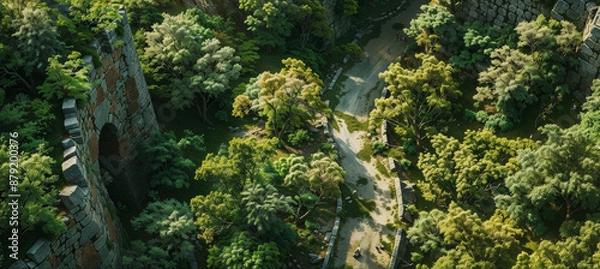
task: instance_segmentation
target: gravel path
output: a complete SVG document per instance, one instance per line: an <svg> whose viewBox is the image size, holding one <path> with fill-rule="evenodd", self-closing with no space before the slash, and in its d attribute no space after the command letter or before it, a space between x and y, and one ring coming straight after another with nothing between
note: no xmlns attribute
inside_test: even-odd
<svg viewBox="0 0 600 269"><path fill-rule="evenodd" d="M336 119L340 128L339 132L334 129L333 133L340 153L343 157L341 163L347 174L346 179L348 186L364 199L376 201L376 208L370 214L371 218L351 218L342 223L335 252L334 268L342 268L347 264L355 268L389 268L391 248L379 253L375 249L375 245L388 240L386 235L395 233L386 227L386 223L393 223L395 199L391 195L389 187L393 179L380 175L381 180L376 180L375 158L369 162L365 162L359 159L356 154L362 149L364 132L349 132L343 120ZM342 96L336 110L352 115L362 121L366 121L369 113L373 106L374 99L379 97L384 83L379 79L378 74L386 70L391 61L401 54L407 44L402 39L403 33L393 29L392 26L397 23L407 26L411 18L419 12L419 7L429 1L417 0L406 4L406 10L387 20L381 29L381 34L379 38L370 40L363 50L369 55L368 60L364 53L361 61L356 64L343 74L348 77L343 86ZM352 257L352 252L360 245L362 256L357 259ZM358 178L367 178L368 182L364 185L357 185ZM400 37L396 40L397 31Z"/></svg>

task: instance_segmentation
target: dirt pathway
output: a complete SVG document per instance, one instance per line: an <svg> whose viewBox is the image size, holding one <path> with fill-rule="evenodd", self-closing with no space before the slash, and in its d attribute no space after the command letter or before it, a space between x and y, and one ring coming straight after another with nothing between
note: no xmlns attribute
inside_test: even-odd
<svg viewBox="0 0 600 269"><path fill-rule="evenodd" d="M358 159L357 154L363 147L364 132L349 132L343 120L337 119L340 131L334 130L333 134L337 143L339 152L343 157L341 163L347 174L346 179L348 186L364 199L374 200L376 204L375 210L370 213L371 218L349 218L343 224L340 231L335 252L334 268L344 268L345 264L355 268L388 268L390 261L390 254L392 250L388 249L378 254L374 246L388 240L387 235L394 233L386 227L387 223L393 222L395 200L391 195L389 188L392 179L379 175L381 180L376 179L377 172L374 157L369 163ZM378 74L386 70L391 61L400 55L407 43L402 41L403 33L392 28L394 24L400 23L405 26L409 25L409 21L418 13L421 5L426 4L429 0L415 0L406 4L406 10L391 18L382 26L380 38L370 40L362 50L368 54L368 58L363 54L362 61L356 64L343 74L348 77L343 86L342 96L336 110L352 115L362 121L366 121L369 113L373 106L374 99L379 97L384 83L379 79ZM360 246L363 256L357 259L352 258L352 251ZM368 178L366 184L358 184L359 178ZM396 40L396 33L400 35Z"/></svg>

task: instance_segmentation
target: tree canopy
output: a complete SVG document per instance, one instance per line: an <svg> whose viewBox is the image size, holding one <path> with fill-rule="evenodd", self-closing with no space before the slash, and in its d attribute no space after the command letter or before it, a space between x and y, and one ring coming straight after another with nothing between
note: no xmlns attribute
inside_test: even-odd
<svg viewBox="0 0 600 269"><path fill-rule="evenodd" d="M245 94L237 96L233 105L233 116L242 117L248 114L252 111L256 111L259 115L267 118L266 127L276 137L281 139L283 135L292 129L307 126L309 121L315 119L318 113L327 114L329 110L326 104L321 98L320 94L323 84L320 78L300 60L289 58L282 61L284 68L279 72L274 74L269 72L262 73L258 78L256 84L260 90L256 97Z"/></svg>
<svg viewBox="0 0 600 269"><path fill-rule="evenodd" d="M416 58L422 62L416 69L403 68L399 63L392 63L387 70L379 75L387 84L387 88L390 92L390 97L375 99L375 108L370 114L371 124L376 124L385 119L394 126L394 130L402 136L414 138L420 148L423 137L429 132L433 132L443 124L445 119L449 118L453 98L460 96L461 92L453 77L453 68L442 61L437 60L434 55L417 54Z"/></svg>

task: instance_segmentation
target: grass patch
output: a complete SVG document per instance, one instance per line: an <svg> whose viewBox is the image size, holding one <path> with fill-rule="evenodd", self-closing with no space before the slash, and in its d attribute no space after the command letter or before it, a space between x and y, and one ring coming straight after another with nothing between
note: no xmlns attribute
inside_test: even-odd
<svg viewBox="0 0 600 269"><path fill-rule="evenodd" d="M358 158L363 161L368 162L370 161L372 156L373 156L372 143L370 142L365 141L364 145L363 143L363 147L357 154Z"/></svg>
<svg viewBox="0 0 600 269"><path fill-rule="evenodd" d="M401 149L397 148L390 148L388 149L381 155L387 158L391 158L390 157L398 161L399 161L405 158L405 154Z"/></svg>
<svg viewBox="0 0 600 269"><path fill-rule="evenodd" d="M391 176L388 169L385 166L378 158L375 165L377 171L383 175L387 177L389 177Z"/></svg>
<svg viewBox="0 0 600 269"><path fill-rule="evenodd" d="M340 128L336 118L334 117L331 119L329 119L329 122L334 129L339 132L340 130Z"/></svg>
<svg viewBox="0 0 600 269"><path fill-rule="evenodd" d="M341 215L342 218L363 218L370 217L370 212L376 209L376 202L373 200L364 199L361 197L352 195L352 191L350 189L346 184L342 184L340 187L344 201L343 209ZM350 201L352 201L352 203L345 199L345 197L351 197Z"/></svg>
<svg viewBox="0 0 600 269"><path fill-rule="evenodd" d="M365 131L365 133L368 129L368 125L367 122L364 122L359 120L355 117L342 112L337 110L333 112L335 116L342 119L346 123L348 130L350 133L360 131Z"/></svg>

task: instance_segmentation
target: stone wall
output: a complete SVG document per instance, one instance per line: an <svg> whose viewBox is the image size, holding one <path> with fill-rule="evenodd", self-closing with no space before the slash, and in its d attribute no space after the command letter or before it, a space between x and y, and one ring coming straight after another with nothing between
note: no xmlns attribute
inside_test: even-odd
<svg viewBox="0 0 600 269"><path fill-rule="evenodd" d="M40 268L80 268L121 268L121 248L120 243L125 235L117 216L115 207L100 175L102 170L114 175L122 175L116 179L123 180L129 186L141 182L139 195L143 195L145 177L143 172L136 164L135 145L147 137L150 132L159 128L135 48L130 28L124 11L120 11L124 33L122 37L117 35L115 30L106 31L106 36L92 44L102 59L102 66L90 69L89 80L97 82L89 92L89 100L80 102L73 99L63 100L64 124L69 136L62 143L64 150L62 168L67 185L59 193L60 201L59 214L69 229L54 240L39 238L27 252L27 258L12 264L9 269ZM104 156L100 155L99 143L101 131L106 125L114 127L116 138L114 155ZM85 55L84 60L91 65L93 57Z"/></svg>
<svg viewBox="0 0 600 269"><path fill-rule="evenodd" d="M327 10L328 25L333 29L332 39L336 39L340 37L349 31L352 25L352 22L350 16L342 14L336 11L337 0L322 0L321 2L322 6Z"/></svg>
<svg viewBox="0 0 600 269"><path fill-rule="evenodd" d="M459 16L463 18L467 21L473 21L477 20L492 26L496 29L501 29L505 27L515 27L519 22L533 20L540 14L544 14L549 17L550 12L540 4L532 0L465 0L460 7L460 12Z"/></svg>
<svg viewBox="0 0 600 269"><path fill-rule="evenodd" d="M589 88L593 80L594 79L600 77L600 13L598 8L590 8L591 14L590 18L586 24L583 35L583 42L581 45L579 52L580 55L579 60L579 71L571 75L571 80L577 81L585 88Z"/></svg>

